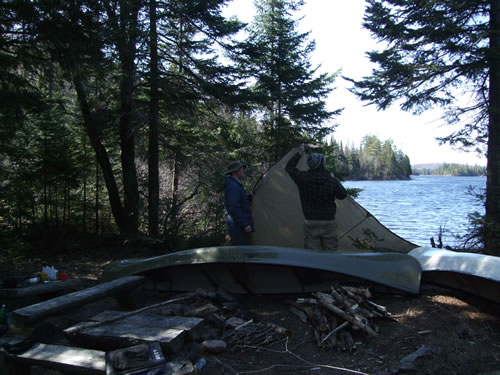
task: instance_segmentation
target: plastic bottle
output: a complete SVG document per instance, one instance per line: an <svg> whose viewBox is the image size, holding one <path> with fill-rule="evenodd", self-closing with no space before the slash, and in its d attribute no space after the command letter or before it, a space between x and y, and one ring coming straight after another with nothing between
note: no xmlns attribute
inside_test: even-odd
<svg viewBox="0 0 500 375"><path fill-rule="evenodd" d="M206 364L206 359L202 357L195 363L195 365L196 371L200 371Z"/></svg>

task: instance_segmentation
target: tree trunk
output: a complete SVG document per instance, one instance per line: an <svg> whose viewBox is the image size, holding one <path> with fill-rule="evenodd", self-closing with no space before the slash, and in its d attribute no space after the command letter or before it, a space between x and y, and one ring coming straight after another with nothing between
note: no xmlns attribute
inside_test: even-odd
<svg viewBox="0 0 500 375"><path fill-rule="evenodd" d="M81 78L77 74L73 76L73 80L83 118L84 125L91 144L96 154L97 162L101 168L108 193L112 212L116 223L121 233L125 233L128 227L123 208L122 207L119 192L107 152L100 139L99 134L98 127L94 120L86 98L86 93Z"/></svg>
<svg viewBox="0 0 500 375"><path fill-rule="evenodd" d="M121 149L121 156L123 180L124 200L124 215L125 233L131 234L138 232L138 217L139 195L136 166L135 161L135 134L132 123L133 102L136 73L135 69L136 47L138 32L137 24L138 20L138 14L140 7L140 1L120 1L120 19L119 28L115 25L115 34L118 38L117 43L120 58L121 66L120 101L120 112L119 129ZM110 14L110 18L116 17L114 14Z"/></svg>
<svg viewBox="0 0 500 375"><path fill-rule="evenodd" d="M95 199L95 234L98 235L99 233L99 185L100 187L99 178L99 162L97 157L96 156L95 175L96 182Z"/></svg>
<svg viewBox="0 0 500 375"><path fill-rule="evenodd" d="M137 176L135 161L135 137L131 121L133 81L133 73L134 67L129 63L123 64L122 72L123 77L121 92L121 112L119 124L120 131L121 157L123 179L124 201L124 227L125 233L136 233L138 229L138 210L139 198Z"/></svg>
<svg viewBox="0 0 500 375"><path fill-rule="evenodd" d="M172 174L172 208L171 212L173 213L172 217L174 221L175 220L178 212L178 201L179 179L179 168L180 170L178 152L174 151L173 169Z"/></svg>
<svg viewBox="0 0 500 375"><path fill-rule="evenodd" d="M152 236L158 236L159 204L159 171L158 138L159 106L159 97L158 82L159 78L158 59L157 30L156 0L150 0L150 51L151 55L150 59L150 90L151 88L150 98L149 138L148 167L148 204L149 234Z"/></svg>
<svg viewBox="0 0 500 375"><path fill-rule="evenodd" d="M490 50L489 54L490 68L489 116L488 139L487 172L486 211L485 240L484 242L486 251L490 253L499 253L498 247L500 243L500 138L500 31L500 0L494 0L491 2L490 27Z"/></svg>
<svg viewBox="0 0 500 375"><path fill-rule="evenodd" d="M82 227L83 233L87 233L87 162L86 164L87 158L87 152L86 139L85 137L83 146L84 148L84 157L83 178L83 205L82 212L83 210L82 217Z"/></svg>

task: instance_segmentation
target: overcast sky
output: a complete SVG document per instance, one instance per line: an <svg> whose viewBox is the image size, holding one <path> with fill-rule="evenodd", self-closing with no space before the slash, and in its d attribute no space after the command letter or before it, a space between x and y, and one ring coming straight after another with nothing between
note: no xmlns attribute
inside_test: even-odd
<svg viewBox="0 0 500 375"><path fill-rule="evenodd" d="M361 139L366 135L375 135L382 141L391 139L397 148L408 155L412 164L440 162L486 165L486 159L475 154L453 150L450 146L439 145L434 137L447 135L453 131L441 120L441 110L435 110L416 116L402 111L395 105L385 111L377 111L375 107L365 105L346 89L352 85L340 78L334 83L336 90L330 94L327 102L330 109L344 108L343 114L334 120L339 124L333 136L338 141L359 147ZM377 48L377 42L370 37L370 33L361 26L365 5L363 0L342 1L338 0L307 0L299 13L304 16L300 24L301 31L311 31L310 38L316 41L316 50L312 57L313 64L321 64L321 72L331 73L341 70L342 75L357 79L370 74L372 66L364 53ZM254 13L253 0L233 0L224 13L228 16L235 15L244 22L251 22Z"/></svg>

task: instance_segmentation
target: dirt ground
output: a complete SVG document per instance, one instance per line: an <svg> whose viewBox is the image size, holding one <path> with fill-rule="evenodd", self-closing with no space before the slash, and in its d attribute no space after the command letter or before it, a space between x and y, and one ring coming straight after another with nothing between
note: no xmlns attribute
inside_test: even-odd
<svg viewBox="0 0 500 375"><path fill-rule="evenodd" d="M456 291L429 284L422 284L420 296L413 296L390 293L386 290L372 290L372 301L387 308L395 319L378 319L379 333L377 337L372 337L360 331L352 331L356 347L351 352L333 348L321 348L317 346L312 328L292 313L287 302L297 297L288 295L272 296L245 296L237 298L238 305L256 321L273 323L286 329L289 334L278 342L268 347L247 347L237 351L230 350L212 355L202 353L207 363L198 373L210 375L231 374L370 374L382 375L410 373L417 374L500 374L500 305ZM115 259L131 257L132 254L83 252L49 259L30 259L17 264L0 264L1 270L4 274L20 268L27 273L39 270L44 262L53 265L73 278L81 278L88 285L94 284L107 263Z"/></svg>

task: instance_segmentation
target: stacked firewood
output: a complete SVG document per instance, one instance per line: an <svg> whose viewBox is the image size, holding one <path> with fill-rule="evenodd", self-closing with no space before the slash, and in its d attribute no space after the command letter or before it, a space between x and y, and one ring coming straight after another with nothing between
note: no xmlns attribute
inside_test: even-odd
<svg viewBox="0 0 500 375"><path fill-rule="evenodd" d="M333 285L329 293L321 292L313 293L311 298L299 298L291 304L290 310L303 322L312 326L318 347L335 347L345 351L351 351L357 347L353 335L356 330L372 336L378 336L379 328L375 321L378 318L394 319L384 306L379 305L369 300L371 294L368 288L352 287Z"/></svg>

